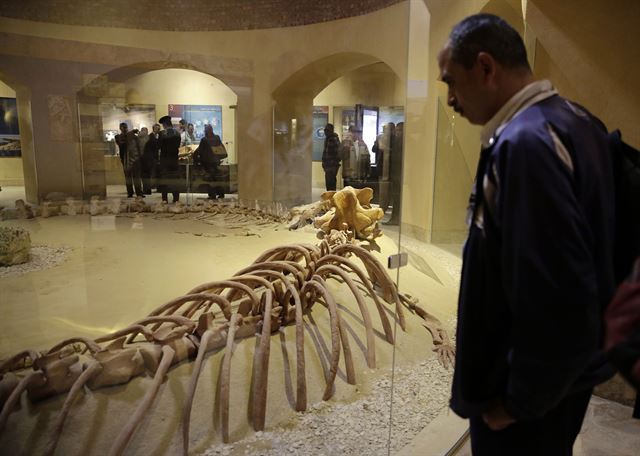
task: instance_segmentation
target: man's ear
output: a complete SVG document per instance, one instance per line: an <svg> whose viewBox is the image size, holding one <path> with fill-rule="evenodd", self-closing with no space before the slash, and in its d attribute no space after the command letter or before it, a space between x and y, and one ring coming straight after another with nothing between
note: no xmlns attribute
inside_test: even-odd
<svg viewBox="0 0 640 456"><path fill-rule="evenodd" d="M485 80L493 79L495 75L497 67L497 62L491 54L484 52L479 52L477 58L477 62L483 76Z"/></svg>

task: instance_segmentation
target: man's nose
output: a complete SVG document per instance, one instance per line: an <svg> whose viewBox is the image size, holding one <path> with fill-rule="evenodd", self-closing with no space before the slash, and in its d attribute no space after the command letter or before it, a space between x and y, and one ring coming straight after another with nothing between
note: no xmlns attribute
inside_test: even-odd
<svg viewBox="0 0 640 456"><path fill-rule="evenodd" d="M452 94L448 94L448 97L447 102L450 107L455 107L456 103L456 99L454 95Z"/></svg>

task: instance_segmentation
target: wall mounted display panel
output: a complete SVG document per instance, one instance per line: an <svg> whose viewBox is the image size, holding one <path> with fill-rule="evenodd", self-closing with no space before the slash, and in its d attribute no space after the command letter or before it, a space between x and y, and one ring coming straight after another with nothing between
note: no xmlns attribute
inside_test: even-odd
<svg viewBox="0 0 640 456"><path fill-rule="evenodd" d="M222 129L222 105L194 105L168 104L168 113L172 118L173 123L176 124L183 118L187 123L192 123L194 126L195 135L197 139L204 137L204 127L207 123L212 126L214 133L224 141Z"/></svg>
<svg viewBox="0 0 640 456"><path fill-rule="evenodd" d="M0 97L0 157L17 157L21 156L21 146L18 122L18 115L16 98Z"/></svg>

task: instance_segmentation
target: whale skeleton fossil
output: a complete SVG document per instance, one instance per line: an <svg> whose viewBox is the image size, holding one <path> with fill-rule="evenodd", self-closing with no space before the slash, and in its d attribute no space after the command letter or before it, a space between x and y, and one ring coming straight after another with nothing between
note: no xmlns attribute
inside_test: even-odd
<svg viewBox="0 0 640 456"><path fill-rule="evenodd" d="M365 330L365 360L369 368L376 368L375 342L372 312L380 321L386 342L394 344L394 336L385 305L393 305L395 318L402 329L406 328L404 309L417 314L433 337L436 353L445 367L453 361L454 351L446 332L438 320L421 308L411 296L400 293L385 269L370 252L354 244L330 245L325 240L318 245L296 244L282 246L266 251L251 264L227 280L205 283L158 307L146 317L121 330L94 339L75 337L63 341L44 352L25 350L0 363L0 434L4 429L10 416L25 391L31 402L66 393L66 398L54 424L54 430L45 449L47 456L54 453L74 402L84 388L94 389L126 383L147 371L153 374L151 385L112 444L110 455L121 455L158 394L162 382L170 367L195 356L194 368L188 386L182 412L182 449L185 456L189 449L190 420L194 397L206 354L214 350L224 350L218 385L220 397L218 405L222 440L229 443L230 372L234 343L238 339L259 335L253 359L253 382L250 405L250 421L255 430L263 430L265 426L271 335L283 326L295 324L296 384L295 411L304 411L307 407L307 386L305 372L304 317L316 302L325 307L329 315L331 345L328 368L325 373L324 401L332 397L341 354L344 358L347 383L355 384L356 376L348 335L340 315L340 310L326 282L331 278L346 285L355 299ZM367 305L367 296L374 302L373 313ZM355 262L359 258L364 270Z"/></svg>

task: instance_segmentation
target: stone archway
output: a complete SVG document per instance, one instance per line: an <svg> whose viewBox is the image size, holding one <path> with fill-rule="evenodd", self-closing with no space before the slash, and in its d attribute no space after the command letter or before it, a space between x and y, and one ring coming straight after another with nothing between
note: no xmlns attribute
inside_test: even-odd
<svg viewBox="0 0 640 456"><path fill-rule="evenodd" d="M28 92L32 115L33 153L25 157L25 176L33 185L26 187L29 202L38 203L43 200L64 195L80 198L101 193L99 180L103 170L87 172L83 170L101 168L92 161L101 162L102 155L92 150L93 146L89 141L86 148L80 151L79 126L80 114L86 115L89 122L97 116L95 94L85 93L84 87L98 76L105 75L114 80L155 69L170 68L187 68L200 71L221 80L238 95L237 125L249 125L254 115L254 102L251 90L254 84L253 63L245 59L183 52L175 53L157 49L150 49L9 34L0 36L3 43L0 71L13 76L12 81L18 81ZM240 150L239 161L251 161L251 157L243 157L243 147L251 151L252 140L242 137L237 146ZM60 122L54 106L65 106L64 122ZM55 129L60 133L52 134ZM9 52L13 49L21 52Z"/></svg>
<svg viewBox="0 0 640 456"><path fill-rule="evenodd" d="M313 120L312 116L313 98L333 81L346 74L359 68L376 63L380 63L382 59L366 54L345 52L330 55L311 62L293 74L279 85L272 95L274 102L273 180L274 184L273 199L288 205L307 203L311 201L312 141ZM387 65L397 76L399 72Z"/></svg>
<svg viewBox="0 0 640 456"><path fill-rule="evenodd" d="M139 97L135 89L126 89L126 84L138 77L165 70L186 70L213 78L232 93L235 99L228 106L238 107L238 92L247 84L244 80L239 83L236 79L211 71L207 71L198 66L181 61L155 61L138 63L116 68L92 78L85 83L77 93L80 148L83 178L83 191L85 199L95 195L106 196L106 187L113 179L113 175L120 176L121 168L117 160L101 157L104 153L103 116L101 107L103 103L128 105L136 102ZM153 123L165 113L161 107ZM166 90L166 87L159 86L158 91ZM235 143L235 132L230 143ZM179 102L171 99L168 104ZM146 93L148 96L155 91L151 90Z"/></svg>

